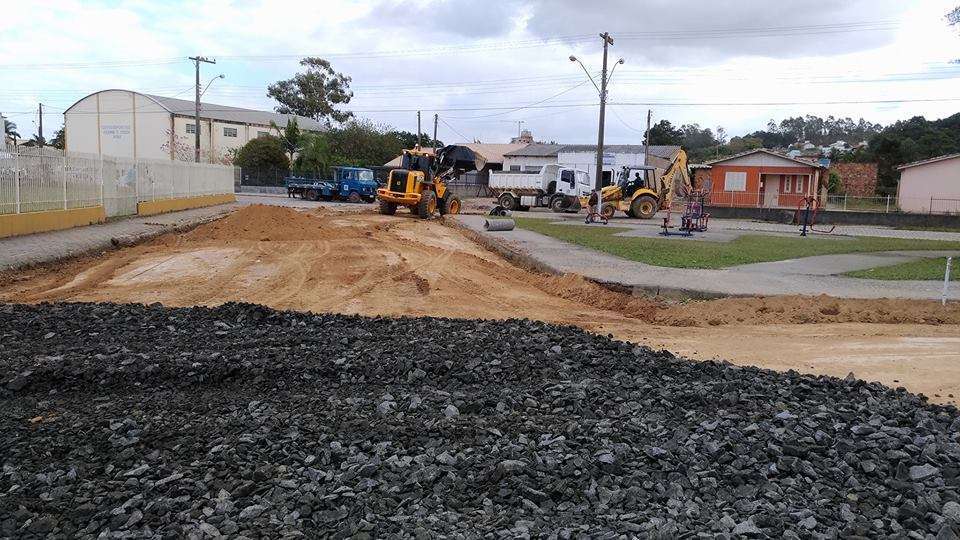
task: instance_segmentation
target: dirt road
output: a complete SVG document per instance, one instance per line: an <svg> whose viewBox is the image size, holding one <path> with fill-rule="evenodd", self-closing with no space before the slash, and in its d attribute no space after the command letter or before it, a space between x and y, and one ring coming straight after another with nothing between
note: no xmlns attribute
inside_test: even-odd
<svg viewBox="0 0 960 540"><path fill-rule="evenodd" d="M20 302L73 301L158 302L171 306L214 305L230 301L261 303L275 308L377 315L426 315L471 318L525 317L578 326L701 359L716 358L773 368L843 376L852 370L858 377L925 393L935 401L952 402L960 393L960 307L942 307L932 302L848 300L809 298L729 299L669 306L608 291L574 276L548 277L521 270L480 247L453 228L404 216L389 218L370 213L354 214L324 209L305 211L269 206L249 206L223 219L182 234L168 235L141 245L46 268L0 276L0 300Z"/></svg>

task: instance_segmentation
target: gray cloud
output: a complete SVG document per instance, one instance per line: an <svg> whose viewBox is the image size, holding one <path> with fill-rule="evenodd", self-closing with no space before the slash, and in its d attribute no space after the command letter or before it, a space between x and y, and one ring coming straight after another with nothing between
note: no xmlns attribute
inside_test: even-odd
<svg viewBox="0 0 960 540"><path fill-rule="evenodd" d="M721 61L734 56L758 56L785 58L814 55L842 54L871 49L893 42L893 28L874 25L868 29L851 26L839 28L835 25L880 21L897 16L909 6L899 0L731 0L706 2L702 0L607 0L598 4L586 4L581 0L529 0L531 15L526 28L535 35L545 38L558 35L609 32L615 36L622 35L615 45L618 52L659 64L698 64ZM811 27L803 30L774 30L782 27ZM648 33L647 38L629 37L629 33ZM755 33L754 29L774 29Z"/></svg>
<svg viewBox="0 0 960 540"><path fill-rule="evenodd" d="M386 27L397 26L427 35L439 33L446 33L475 39L500 36L507 33L512 27L512 20L517 14L518 2L514 0L496 0L487 2L471 0L444 0L418 5L406 0L385 0L372 10L369 21Z"/></svg>

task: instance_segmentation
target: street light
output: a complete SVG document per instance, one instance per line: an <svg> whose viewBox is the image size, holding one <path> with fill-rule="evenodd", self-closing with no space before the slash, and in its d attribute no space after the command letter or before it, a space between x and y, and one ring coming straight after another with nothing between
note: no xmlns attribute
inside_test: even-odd
<svg viewBox="0 0 960 540"><path fill-rule="evenodd" d="M209 81L201 92L200 95L201 96L206 92L215 80L220 79L225 79L225 75L224 74L220 74Z"/></svg>

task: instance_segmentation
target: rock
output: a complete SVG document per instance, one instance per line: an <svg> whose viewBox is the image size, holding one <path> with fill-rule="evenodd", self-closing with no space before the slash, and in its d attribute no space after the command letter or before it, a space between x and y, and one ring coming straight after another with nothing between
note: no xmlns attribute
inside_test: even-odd
<svg viewBox="0 0 960 540"><path fill-rule="evenodd" d="M928 464L917 466L911 466L909 469L909 479L916 482L922 481L926 479L940 474L940 469Z"/></svg>
<svg viewBox="0 0 960 540"><path fill-rule="evenodd" d="M451 404L445 407L444 411L444 415L448 418L452 418L460 415L460 413L457 407Z"/></svg>
<svg viewBox="0 0 960 540"><path fill-rule="evenodd" d="M737 524L731 533L735 536L758 535L763 535L762 531L756 526L752 519L748 519Z"/></svg>
<svg viewBox="0 0 960 540"><path fill-rule="evenodd" d="M259 516L266 510L266 507L262 505L255 505L246 506L240 513L238 518L242 521L245 521L257 518Z"/></svg>
<svg viewBox="0 0 960 540"><path fill-rule="evenodd" d="M943 504L941 513L943 517L954 524L960 525L960 503L953 501L948 501Z"/></svg>

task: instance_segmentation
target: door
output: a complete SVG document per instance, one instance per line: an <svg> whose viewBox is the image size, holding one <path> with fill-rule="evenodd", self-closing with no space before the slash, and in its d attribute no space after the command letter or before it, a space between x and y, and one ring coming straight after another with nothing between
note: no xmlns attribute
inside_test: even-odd
<svg viewBox="0 0 960 540"><path fill-rule="evenodd" d="M763 207L779 207L779 196L781 177L778 175L764 175L764 192Z"/></svg>

